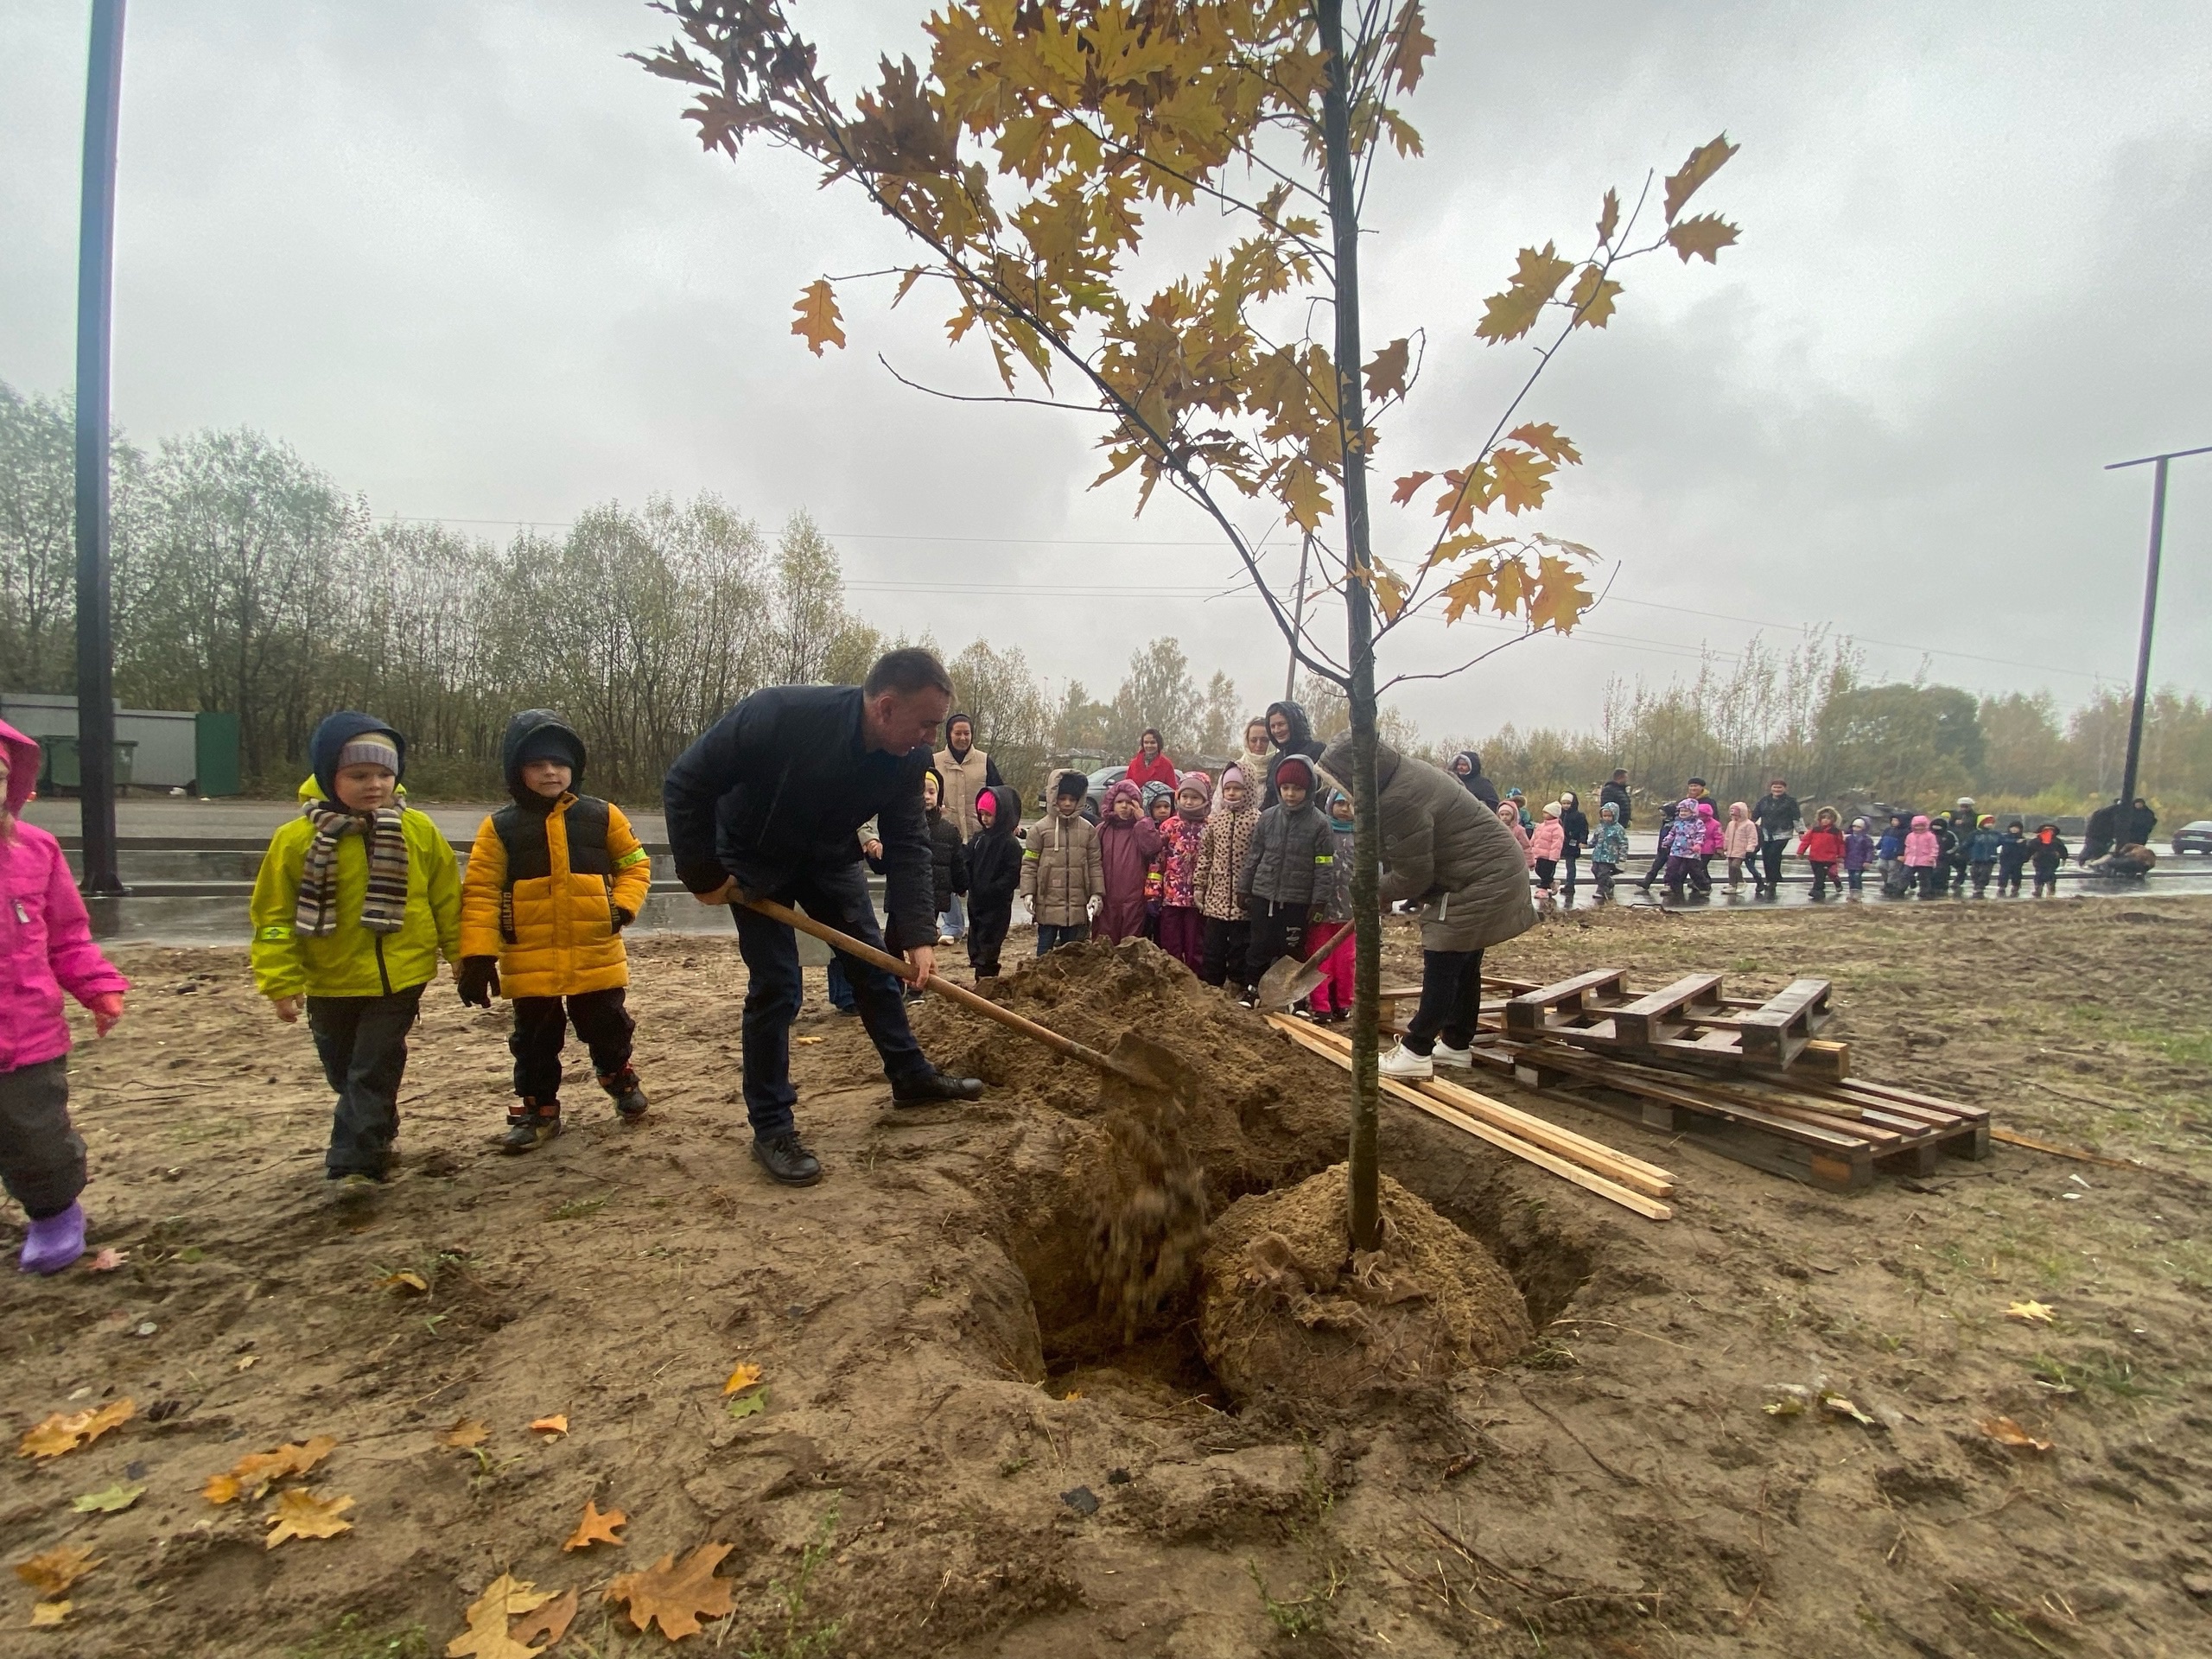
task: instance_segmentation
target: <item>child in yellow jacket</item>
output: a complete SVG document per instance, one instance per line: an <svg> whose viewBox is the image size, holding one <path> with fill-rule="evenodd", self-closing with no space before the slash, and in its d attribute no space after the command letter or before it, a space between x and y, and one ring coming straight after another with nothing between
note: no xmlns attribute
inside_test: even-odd
<svg viewBox="0 0 2212 1659"><path fill-rule="evenodd" d="M460 992L463 1002L488 1008L492 996L505 994L513 1004L514 1105L502 1144L509 1153L528 1152L560 1133L561 1051L570 1022L590 1052L597 1077L625 1122L641 1119L649 1105L632 1064L633 1023L625 1007L627 971L620 931L636 918L651 887L650 859L622 812L610 803L574 791L585 769L586 748L575 731L554 712L534 709L513 717L502 744L503 771L513 801L486 817L475 837L464 880L461 907Z"/></svg>
<svg viewBox="0 0 2212 1659"><path fill-rule="evenodd" d="M429 817L404 803L404 740L371 715L348 710L325 718L309 741L312 775L299 789L302 813L276 830L264 857L251 900L251 963L257 988L288 1025L305 1012L327 1082L337 1096L325 1170L350 1193L370 1191L389 1175L398 1127L397 1099L423 985L435 976L439 960L458 956L461 893L454 852Z"/></svg>

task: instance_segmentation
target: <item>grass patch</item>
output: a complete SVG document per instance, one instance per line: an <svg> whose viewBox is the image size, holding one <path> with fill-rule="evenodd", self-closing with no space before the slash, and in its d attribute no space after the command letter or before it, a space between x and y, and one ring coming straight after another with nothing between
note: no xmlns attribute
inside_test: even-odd
<svg viewBox="0 0 2212 1659"><path fill-rule="evenodd" d="M570 1199L553 1206L547 1213L549 1221L563 1221L582 1218L594 1214L607 1204L613 1195L608 1192L588 1198Z"/></svg>
<svg viewBox="0 0 2212 1659"><path fill-rule="evenodd" d="M299 1646L289 1650L289 1659L430 1659L431 1647L425 1628L421 1624L372 1630L359 1614L348 1612Z"/></svg>

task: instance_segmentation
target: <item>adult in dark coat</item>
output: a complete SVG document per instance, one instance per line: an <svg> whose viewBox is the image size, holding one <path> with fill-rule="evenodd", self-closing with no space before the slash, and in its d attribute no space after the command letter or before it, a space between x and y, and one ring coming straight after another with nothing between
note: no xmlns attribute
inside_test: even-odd
<svg viewBox="0 0 2212 1659"><path fill-rule="evenodd" d="M2076 855L2080 862L2086 864L2109 853L2122 840L2124 803L2116 800L2092 811L2086 823L2083 839Z"/></svg>
<svg viewBox="0 0 2212 1659"><path fill-rule="evenodd" d="M880 949L881 939L862 868L859 826L875 818L887 879L887 903L917 983L934 969L935 892L931 838L923 809L922 779L933 758L930 741L951 708L951 687L944 666L926 650L900 649L879 658L861 687L772 687L740 702L678 758L664 781L666 825L677 876L702 904L730 904L750 979L741 1024L745 1096L756 1158L777 1181L809 1185L820 1179L822 1166L796 1132L789 1067L790 1025L802 1007L803 982L793 930L739 903L741 895L791 903L827 925ZM894 1108L980 1097L981 1082L943 1076L926 1060L909 1027L899 982L890 973L841 954L837 957L892 1084Z"/></svg>
<svg viewBox="0 0 2212 1659"><path fill-rule="evenodd" d="M1482 951L1529 930L1536 922L1524 852L1499 818L1441 767L1376 744L1382 905L1410 899L1422 903L1423 982L1419 1007L1398 1047L1381 1058L1383 1074L1402 1078L1430 1077L1436 1061L1467 1067L1479 1009ZM1320 760L1323 770L1341 781L1352 776L1351 741L1348 734L1330 747Z"/></svg>
<svg viewBox="0 0 2212 1659"><path fill-rule="evenodd" d="M1789 841L1798 827L1802 815L1799 802L1788 790L1785 779L1772 779L1766 792L1751 804L1749 813L1760 835L1764 895L1773 898L1778 892L1782 862Z"/></svg>
<svg viewBox="0 0 2212 1659"><path fill-rule="evenodd" d="M1490 808L1494 815L1501 803L1495 785L1483 773L1481 759L1478 751L1466 750L1459 752L1451 764L1451 772L1470 793Z"/></svg>
<svg viewBox="0 0 2212 1659"><path fill-rule="evenodd" d="M2145 798L2138 797L2121 815L2122 823L2120 841L2122 845L2148 845L2158 821L2157 815Z"/></svg>
<svg viewBox="0 0 2212 1659"><path fill-rule="evenodd" d="M1628 828L1630 823L1631 800L1626 769L1616 769L1609 781L1601 786L1598 798L1600 815L1604 807L1610 804L1616 808L1616 820L1623 829Z"/></svg>
<svg viewBox="0 0 2212 1659"><path fill-rule="evenodd" d="M1289 700L1269 704L1265 715L1269 735L1274 743L1276 760L1285 754L1299 754L1311 760L1319 760L1325 747L1313 738L1309 717L1301 704ZM1274 762L1270 763L1261 808L1264 810L1279 804L1274 778Z"/></svg>

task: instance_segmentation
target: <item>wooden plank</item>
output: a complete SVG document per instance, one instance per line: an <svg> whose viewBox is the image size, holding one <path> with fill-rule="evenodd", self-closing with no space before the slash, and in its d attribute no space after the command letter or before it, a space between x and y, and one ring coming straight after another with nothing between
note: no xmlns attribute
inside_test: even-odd
<svg viewBox="0 0 2212 1659"><path fill-rule="evenodd" d="M1611 1010L1615 1028L1624 1044L1647 1048L1661 1039L1675 1034L1669 1027L1684 1023L1684 1010L1702 1005L1710 1012L1719 1012L1718 993L1722 976L1713 974L1695 974L1684 976L1659 990L1639 996L1625 1005Z"/></svg>
<svg viewBox="0 0 2212 1659"><path fill-rule="evenodd" d="M1505 1006L1506 1029L1535 1033L1546 1027L1556 1014L1575 1015L1583 1012L1586 1000L1593 995L1624 996L1625 969L1598 969L1513 996Z"/></svg>
<svg viewBox="0 0 2212 1659"><path fill-rule="evenodd" d="M1802 1052L1815 1033L1829 1021L1830 981L1802 977L1737 1022L1744 1056L1786 1068Z"/></svg>
<svg viewBox="0 0 2212 1659"><path fill-rule="evenodd" d="M1575 1055L1543 1057L1542 1063L1571 1076L1576 1076L1605 1087L1637 1094L1706 1116L1726 1116L1824 1151L1845 1155L1854 1147L1865 1149L1864 1138L1849 1132L1823 1128L1770 1116L1755 1108L1710 1100L1696 1091L1697 1079L1669 1080L1649 1067L1630 1065Z"/></svg>
<svg viewBox="0 0 2212 1659"><path fill-rule="evenodd" d="M1424 1094L1649 1196L1663 1198L1671 1193L1675 1179L1672 1173L1443 1077L1411 1084ZM1348 1054L1350 1038L1332 1030L1308 1026L1287 1015L1273 1014L1268 1021L1300 1035L1311 1035Z"/></svg>
<svg viewBox="0 0 2212 1659"><path fill-rule="evenodd" d="M1407 1104L1647 1218L1665 1221L1673 1216L1671 1206L1629 1188L1426 1096L1396 1079L1377 1078L1382 1091ZM1318 1033L1293 1021L1280 1028L1294 1042L1348 1071L1351 1069L1352 1056L1320 1039Z"/></svg>

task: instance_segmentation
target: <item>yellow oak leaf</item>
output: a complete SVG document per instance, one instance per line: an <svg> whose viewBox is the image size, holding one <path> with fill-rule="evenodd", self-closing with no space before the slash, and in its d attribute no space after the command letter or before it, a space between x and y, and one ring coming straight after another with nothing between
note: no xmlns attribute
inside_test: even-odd
<svg viewBox="0 0 2212 1659"><path fill-rule="evenodd" d="M126 1396L105 1407L69 1414L53 1413L24 1433L19 1444L19 1455L45 1461L89 1444L132 1416L136 1409L133 1401Z"/></svg>
<svg viewBox="0 0 2212 1659"><path fill-rule="evenodd" d="M468 1449L481 1445L489 1436L489 1430L481 1421L465 1418L458 1421L437 1438L441 1445L455 1449Z"/></svg>
<svg viewBox="0 0 2212 1659"><path fill-rule="evenodd" d="M798 315L791 326L791 332L802 337L817 357L823 356L825 345L833 344L842 349L847 343L841 324L841 316L830 284L826 279L819 279L804 289L794 308Z"/></svg>
<svg viewBox="0 0 2212 1659"><path fill-rule="evenodd" d="M634 1628L642 1632L658 1620L663 1635L673 1642L700 1631L702 1619L725 1616L733 1611L732 1581L714 1577L714 1569L734 1546L709 1542L690 1552L679 1567L675 1554L665 1555L650 1569L619 1575L609 1584L604 1599L625 1605Z"/></svg>
<svg viewBox="0 0 2212 1659"><path fill-rule="evenodd" d="M96 1558L89 1547L62 1544L15 1565L16 1576L32 1586L41 1600L60 1599L70 1587L100 1565L103 1558Z"/></svg>
<svg viewBox="0 0 2212 1659"><path fill-rule="evenodd" d="M1528 622L1532 628L1568 633L1594 599L1579 575L1565 561L1548 556L1540 556L1537 585L1528 603Z"/></svg>
<svg viewBox="0 0 2212 1659"><path fill-rule="evenodd" d="M529 1426L530 1430L550 1438L565 1435L569 1431L569 1422L565 1414L551 1414L533 1420Z"/></svg>
<svg viewBox="0 0 2212 1659"><path fill-rule="evenodd" d="M1700 187L1733 156L1739 147L1728 143L1725 132L1713 140L1694 149L1681 168L1665 181L1664 209L1666 220L1672 226L1680 210Z"/></svg>
<svg viewBox="0 0 2212 1659"><path fill-rule="evenodd" d="M510 1634L509 1618L534 1611L553 1599L551 1594L537 1592L533 1584L502 1573L465 1611L466 1630L449 1643L445 1653L452 1659L533 1659L543 1649L529 1647Z"/></svg>
<svg viewBox="0 0 2212 1659"><path fill-rule="evenodd" d="M1708 264L1717 264L1717 251L1738 240L1738 228L1715 215L1700 215L1680 221L1669 229L1665 238L1686 264L1694 254L1702 256Z"/></svg>
<svg viewBox="0 0 2212 1659"><path fill-rule="evenodd" d="M264 1547L272 1549L290 1538L326 1539L352 1529L353 1523L339 1517L355 1503L352 1497L320 1497L307 1490L289 1487L278 1495L276 1509L264 1519L271 1529Z"/></svg>
<svg viewBox="0 0 2212 1659"><path fill-rule="evenodd" d="M312 1471L339 1444L335 1437L321 1434L302 1443L288 1443L267 1452L250 1453L241 1458L228 1472L209 1477L201 1491L212 1503L226 1504L243 1496L257 1500L276 1480L293 1476L303 1476Z"/></svg>
<svg viewBox="0 0 2212 1659"><path fill-rule="evenodd" d="M1576 325L1604 328L1615 311L1618 296L1623 292L1623 284L1606 277L1599 264L1585 265L1569 295L1568 302L1573 312Z"/></svg>
<svg viewBox="0 0 2212 1659"><path fill-rule="evenodd" d="M1410 339L1401 338L1392 341L1376 353L1363 371L1368 397L1378 402L1390 396L1402 397L1407 390L1407 377L1410 365Z"/></svg>
<svg viewBox="0 0 2212 1659"><path fill-rule="evenodd" d="M903 275L892 302L892 308L895 308L918 280L924 273L924 268L918 265L908 269Z"/></svg>
<svg viewBox="0 0 2212 1659"><path fill-rule="evenodd" d="M1490 597L1495 576L1495 567L1487 561L1476 565L1458 577L1443 590L1446 603L1446 618L1447 624L1457 621L1466 611L1478 609L1481 602Z"/></svg>
<svg viewBox="0 0 2212 1659"><path fill-rule="evenodd" d="M73 1603L67 1599L35 1602L29 1623L31 1628L39 1628L58 1626L63 1622L72 1609Z"/></svg>
<svg viewBox="0 0 2212 1659"><path fill-rule="evenodd" d="M2053 1442L2035 1437L2011 1417L2000 1415L1980 1422L1978 1426L1986 1436L2002 1445L2042 1452L2050 1451Z"/></svg>
<svg viewBox="0 0 2212 1659"><path fill-rule="evenodd" d="M1452 563L1473 552L1482 551L1503 543L1510 538L1489 537L1471 531L1440 538L1421 566L1424 574L1440 566Z"/></svg>
<svg viewBox="0 0 2212 1659"><path fill-rule="evenodd" d="M1534 448L1556 464L1579 464L1581 457L1575 445L1551 423L1527 423L1506 435L1509 438Z"/></svg>
<svg viewBox="0 0 2212 1659"><path fill-rule="evenodd" d="M1540 507L1550 487L1548 476L1556 469L1553 463L1530 450L1502 446L1492 452L1490 464L1497 480L1498 496L1509 514L1514 515Z"/></svg>
<svg viewBox="0 0 2212 1659"><path fill-rule="evenodd" d="M626 1515L620 1510L600 1511L593 1500L588 1499L581 1519L574 1533L563 1543L564 1553L586 1548L596 1541L621 1546L626 1541L617 1535L617 1530L626 1523Z"/></svg>
<svg viewBox="0 0 2212 1659"><path fill-rule="evenodd" d="M736 1393L753 1386L760 1381L763 1374L761 1368L755 1363L740 1363L733 1371L725 1384L722 1393L726 1395Z"/></svg>
<svg viewBox="0 0 2212 1659"><path fill-rule="evenodd" d="M241 1495L242 1486L238 1478L226 1473L218 1473L209 1477L201 1489L203 1496L212 1503L221 1505L234 1502Z"/></svg>
<svg viewBox="0 0 2212 1659"><path fill-rule="evenodd" d="M428 1281L420 1274L409 1269L388 1274L378 1281L379 1286L403 1294L427 1294L430 1288Z"/></svg>
<svg viewBox="0 0 2212 1659"><path fill-rule="evenodd" d="M1573 267L1572 263L1557 256L1554 245L1548 242L1542 251L1525 248L1519 252L1516 274L1507 289L1485 301L1485 315L1475 330L1477 337L1496 342L1517 339L1529 333Z"/></svg>
<svg viewBox="0 0 2212 1659"><path fill-rule="evenodd" d="M1528 573L1524 566L1515 559L1501 559L1494 569L1491 585L1493 608L1498 615L1508 617L1519 615L1527 594Z"/></svg>
<svg viewBox="0 0 2212 1659"><path fill-rule="evenodd" d="M2054 1310L2050 1306L2038 1301L2028 1300L2011 1304L2006 1310L2006 1317L2027 1323L2051 1324L2055 1322Z"/></svg>
<svg viewBox="0 0 2212 1659"><path fill-rule="evenodd" d="M1425 34L1420 0L1408 0L1385 41L1389 54L1385 67L1403 91L1411 92L1420 82L1425 62L1435 51L1436 41Z"/></svg>
<svg viewBox="0 0 2212 1659"><path fill-rule="evenodd" d="M1606 193L1596 227L1599 241L1609 244L1619 225L1620 204L1617 190L1610 188Z"/></svg>
<svg viewBox="0 0 2212 1659"><path fill-rule="evenodd" d="M540 1653L559 1643L574 1619L578 1608L579 1592L574 1587L517 1622L510 1630L508 1637L527 1654ZM528 1648L527 1643L543 1637L543 1646L535 1649Z"/></svg>
<svg viewBox="0 0 2212 1659"><path fill-rule="evenodd" d="M1370 569L1370 584L1372 588L1377 602L1387 620L1395 622L1402 613L1408 595L1408 589L1402 579L1378 561L1371 561Z"/></svg>

